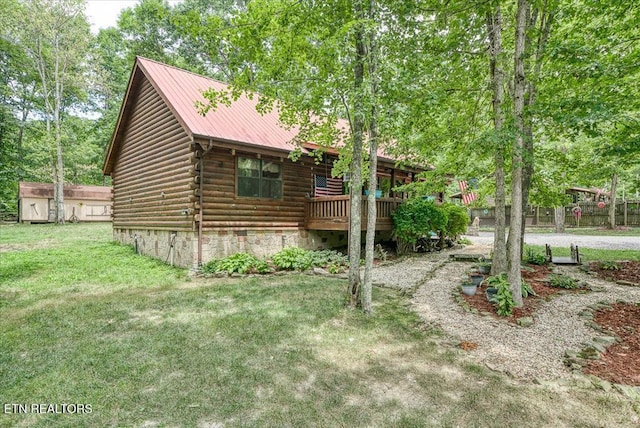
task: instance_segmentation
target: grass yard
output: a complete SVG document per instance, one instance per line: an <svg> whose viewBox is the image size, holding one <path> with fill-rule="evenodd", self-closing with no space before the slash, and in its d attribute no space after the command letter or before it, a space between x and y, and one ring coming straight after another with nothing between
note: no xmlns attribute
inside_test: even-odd
<svg viewBox="0 0 640 428"><path fill-rule="evenodd" d="M521 384L470 362L438 331L420 324L405 298L390 290L374 289L374 315L370 317L343 307L346 282L312 276L294 275L221 279L188 278L186 272L134 254L131 248L112 244L109 225L27 226L0 226L0 404L0 426L184 426L207 427L238 426L405 426L509 426L520 427L563 426L633 426L638 420L638 404L627 401L620 394L561 384ZM50 414L18 413L11 404L91 404L91 414Z"/></svg>

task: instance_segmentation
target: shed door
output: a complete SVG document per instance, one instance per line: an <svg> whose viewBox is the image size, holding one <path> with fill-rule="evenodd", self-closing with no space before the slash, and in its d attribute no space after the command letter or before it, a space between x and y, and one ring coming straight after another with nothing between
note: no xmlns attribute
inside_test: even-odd
<svg viewBox="0 0 640 428"><path fill-rule="evenodd" d="M51 222L55 222L55 203L53 199L48 199L48 213L49 213L48 217L48 221Z"/></svg>

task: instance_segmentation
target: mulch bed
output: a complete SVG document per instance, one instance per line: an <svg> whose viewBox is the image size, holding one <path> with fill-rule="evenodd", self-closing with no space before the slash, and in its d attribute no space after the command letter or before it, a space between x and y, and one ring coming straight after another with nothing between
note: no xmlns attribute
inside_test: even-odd
<svg viewBox="0 0 640 428"><path fill-rule="evenodd" d="M640 285L640 261L621 261L614 264L620 269L606 269L606 265L604 265L599 262L591 262L589 265L589 270L596 273L598 277L613 281L626 281Z"/></svg>
<svg viewBox="0 0 640 428"><path fill-rule="evenodd" d="M552 296L560 293L583 292L581 289L571 290L562 289L550 286L547 282L547 279L552 272L548 266L529 265L527 269L522 269L522 278L530 285L537 295L524 298L523 306L519 308L514 308L512 316L506 317L497 316L495 305L488 301L485 295L486 283L484 283L478 288L478 292L473 296L462 295L471 308L475 308L480 312L490 313L496 317L514 323L520 318L525 317L531 317L540 306Z"/></svg>
<svg viewBox="0 0 640 428"><path fill-rule="evenodd" d="M626 303L616 303L611 305L611 309L602 309L595 312L594 321L610 334L619 338L619 342L608 347L606 352L597 360L593 360L583 367L583 373L593 375L610 382L627 385L640 386L640 304ZM566 290L549 286L545 280L551 274L551 270L546 266L528 266L534 270L523 269L522 274L525 281L531 285L537 296L530 296L524 299L524 306L520 308L515 308L512 317L500 317L496 314L495 306L486 299L484 291L487 285L482 285L474 296L463 296L469 306L481 312L489 313L496 317L515 323L518 318L532 316L539 307L552 296L561 293L582 292L582 290ZM636 261L617 262L618 269L603 269L599 262L594 262L589 265L589 270L594 272L601 278L613 281L625 281L640 285L640 262Z"/></svg>
<svg viewBox="0 0 640 428"><path fill-rule="evenodd" d="M612 305L612 309L601 309L595 313L594 321L606 331L620 339L619 343L611 345L599 360L591 360L583 369L584 373L594 375L610 382L628 385L640 386L640 338L640 305L627 303L617 303Z"/></svg>

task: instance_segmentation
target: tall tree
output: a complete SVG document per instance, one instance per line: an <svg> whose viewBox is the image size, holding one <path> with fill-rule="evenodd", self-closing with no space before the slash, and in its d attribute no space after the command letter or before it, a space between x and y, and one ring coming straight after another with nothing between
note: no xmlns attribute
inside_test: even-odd
<svg viewBox="0 0 640 428"><path fill-rule="evenodd" d="M237 15L225 28L228 43L236 48L243 70L237 73L233 82L237 90L249 90L261 93L264 97L262 106L269 107L277 103L280 108L282 122L300 127L299 142L312 141L325 148L334 147L341 152L342 173L348 172L350 201L349 248L350 267L349 272L348 301L351 306L361 305L363 296L360 268L363 165L370 171L369 185L375 186L375 174L376 144L381 139L377 120L371 116L378 115L374 75L379 73L378 61L371 54L379 51L376 42L375 26L384 27L375 22L376 3L363 0L338 0L330 2L315 2L284 0L279 2L267 1L256 1L249 3L247 12ZM374 214L368 231L369 239L365 250L372 254L375 219ZM365 277L370 280L371 258L369 264L365 263ZM341 130L335 126L343 118L347 125ZM362 152L369 148L369 157L365 158ZM375 209L375 199L368 204L371 209ZM364 303L365 310L370 310L370 303ZM220 94L209 94L213 99ZM369 192L372 199L376 192Z"/></svg>
<svg viewBox="0 0 640 428"><path fill-rule="evenodd" d="M64 185L64 168L62 134L63 112L72 97L72 91L83 87L85 83L83 68L85 59L84 55L87 50L90 38L89 25L84 14L84 3L80 0L58 0L52 1L32 0L23 5L24 21L32 24L22 28L21 42L39 75L39 94L44 103L47 137L52 147L52 173L54 185L55 222L62 225L65 221L63 187Z"/></svg>
<svg viewBox="0 0 640 428"><path fill-rule="evenodd" d="M511 185L510 242L508 250L508 279L511 286L511 290L516 306L522 306L521 281L521 244L520 237L524 226L522 209L523 205L523 182L525 139L525 93L526 89L525 56L527 22L530 6L528 0L518 0L516 16L516 27L514 57L514 87L513 102L515 129L516 134L513 143Z"/></svg>
<svg viewBox="0 0 640 428"><path fill-rule="evenodd" d="M493 250L492 273L496 275L507 270L507 254L505 236L506 198L505 164L504 135L503 129L505 120L503 111L505 78L501 63L502 51L502 12L499 2L494 9L486 13L486 22L489 45L489 66L491 82L491 87L493 94L492 104L493 110L493 121L495 134L494 139L496 146L494 155L495 207L494 246Z"/></svg>

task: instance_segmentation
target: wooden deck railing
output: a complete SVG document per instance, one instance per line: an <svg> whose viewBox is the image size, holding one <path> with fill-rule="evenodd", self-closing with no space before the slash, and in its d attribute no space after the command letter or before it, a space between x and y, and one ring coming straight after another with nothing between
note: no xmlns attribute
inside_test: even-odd
<svg viewBox="0 0 640 428"><path fill-rule="evenodd" d="M307 200L305 210L305 221L306 229L313 230L348 230L349 224L350 211L349 196L347 195L313 198ZM391 214L402 201L401 199L389 198L377 198L376 203L377 213L376 230L392 230L393 226ZM366 230L367 212L367 198L363 196L362 203L362 230Z"/></svg>

